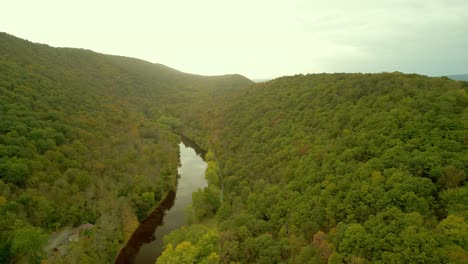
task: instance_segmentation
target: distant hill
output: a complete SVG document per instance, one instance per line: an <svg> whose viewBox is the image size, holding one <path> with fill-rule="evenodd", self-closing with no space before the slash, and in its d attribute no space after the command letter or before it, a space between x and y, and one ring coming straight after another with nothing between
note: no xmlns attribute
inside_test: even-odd
<svg viewBox="0 0 468 264"><path fill-rule="evenodd" d="M254 79L252 80L256 83L266 82L271 80L273 79Z"/></svg>
<svg viewBox="0 0 468 264"><path fill-rule="evenodd" d="M468 74L463 74L459 75L449 75L445 76L447 77L454 80L464 81L468 81Z"/></svg>

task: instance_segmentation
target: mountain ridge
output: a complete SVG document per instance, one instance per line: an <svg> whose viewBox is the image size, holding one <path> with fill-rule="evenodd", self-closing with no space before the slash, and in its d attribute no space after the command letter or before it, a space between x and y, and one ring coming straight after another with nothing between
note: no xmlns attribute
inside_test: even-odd
<svg viewBox="0 0 468 264"><path fill-rule="evenodd" d="M220 79L230 77L241 78L247 81L247 80L253 83L250 79L238 73L217 75L202 75L193 73L189 73L181 71L166 65L159 63L150 62L143 59L120 55L108 54L104 53L96 52L90 49L77 48L69 47L55 47L47 44L39 43L17 37L13 35L9 34L5 32L0 32L0 47L4 47L12 42L16 45L22 46L23 48L28 46L36 48L35 52L40 52L44 49L56 50L58 52L62 51L70 53L77 53L77 52L90 55L89 54L111 58L113 60L122 63L123 61L133 63L145 64L161 71L167 74L177 74L184 75L191 78L207 78ZM0 53L4 58L8 59L8 55L6 50L3 50L3 54ZM33 57L38 57L36 56L30 56Z"/></svg>

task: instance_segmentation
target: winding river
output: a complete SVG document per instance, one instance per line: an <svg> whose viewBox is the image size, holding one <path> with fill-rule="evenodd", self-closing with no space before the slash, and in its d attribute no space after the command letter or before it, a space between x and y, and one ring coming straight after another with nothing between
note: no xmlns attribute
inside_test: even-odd
<svg viewBox="0 0 468 264"><path fill-rule="evenodd" d="M180 151L180 162L178 170L179 176L176 192L171 191L160 204L140 225L133 234L127 243L122 249L114 262L117 263L154 264L157 258L161 255L163 248L163 237L171 231L184 225L185 221L185 208L192 202L192 193L207 186L204 174L207 164L203 159L205 152L189 139L182 137L182 141L179 145Z"/></svg>

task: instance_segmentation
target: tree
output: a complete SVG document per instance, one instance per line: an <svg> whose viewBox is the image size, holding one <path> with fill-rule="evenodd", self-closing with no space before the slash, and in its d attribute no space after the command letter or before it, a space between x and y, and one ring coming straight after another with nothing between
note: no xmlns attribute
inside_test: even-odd
<svg viewBox="0 0 468 264"><path fill-rule="evenodd" d="M218 166L215 161L208 161L208 165L206 170L205 173L205 177L210 185L212 185L218 187L220 186L219 177L219 170Z"/></svg>
<svg viewBox="0 0 468 264"><path fill-rule="evenodd" d="M11 247L12 252L16 255L26 255L32 263L38 263L40 259L38 258L43 255L42 248L45 243L46 243L48 236L41 228L35 227L28 225L24 225L20 222L17 222L14 228L12 240Z"/></svg>
<svg viewBox="0 0 468 264"><path fill-rule="evenodd" d="M4 179L4 181L13 183L20 186L24 186L27 180L30 175L30 170L28 166L28 161L25 159L20 159L16 158L11 158L4 161L0 165L0 177Z"/></svg>
<svg viewBox="0 0 468 264"><path fill-rule="evenodd" d="M159 124L160 123L168 127L173 130L177 130L176 131L180 128L182 124L180 120L180 119L177 118L172 116L163 116L158 119Z"/></svg>
<svg viewBox="0 0 468 264"><path fill-rule="evenodd" d="M466 250L468 250L468 223L461 217L453 215L449 215L446 219L442 220L439 224L439 229L446 235L447 239L457 244Z"/></svg>
<svg viewBox="0 0 468 264"><path fill-rule="evenodd" d="M174 245L176 245L175 251L185 243L190 243L191 247L185 246L185 250L191 250L195 247L195 263L216 263L219 258L217 254L217 245L219 237L217 233L213 230L211 230L205 226L194 224L196 225L187 226L180 228L173 231L169 234L164 237L164 244L167 245L165 251L169 252L174 251ZM169 253L170 256L172 253Z"/></svg>
<svg viewBox="0 0 468 264"><path fill-rule="evenodd" d="M205 156L205 161L209 162L212 161L216 161L215 159L214 152L210 149L209 149Z"/></svg>
<svg viewBox="0 0 468 264"><path fill-rule="evenodd" d="M197 249L189 242L184 241L178 245L174 250L173 244L169 244L163 252L161 256L157 259L156 264L172 264L176 263L181 264L191 264L196 263Z"/></svg>
<svg viewBox="0 0 468 264"><path fill-rule="evenodd" d="M441 176L438 180L439 185L444 189L453 188L458 186L466 179L466 175L464 171L458 169L454 166L453 165L449 165L444 169L442 174Z"/></svg>
<svg viewBox="0 0 468 264"><path fill-rule="evenodd" d="M346 227L346 231L345 231L343 239L339 245L339 252L348 253L346 254L357 256L366 256L367 253L370 252L372 244L370 242L369 236L364 228L359 224L351 224Z"/></svg>
<svg viewBox="0 0 468 264"><path fill-rule="evenodd" d="M194 211L195 216L199 221L204 217L208 217L214 215L217 211L221 205L220 200L220 192L218 188L213 186L211 186L200 189L192 194L192 207Z"/></svg>
<svg viewBox="0 0 468 264"><path fill-rule="evenodd" d="M140 195L134 195L132 200L136 209L136 213L140 221L144 219L147 215L150 210L155 206L155 194L152 192L145 192Z"/></svg>

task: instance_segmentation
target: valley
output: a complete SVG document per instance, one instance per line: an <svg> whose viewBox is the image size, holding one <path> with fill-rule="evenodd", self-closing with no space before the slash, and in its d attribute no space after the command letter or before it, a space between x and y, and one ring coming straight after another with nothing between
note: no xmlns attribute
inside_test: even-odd
<svg viewBox="0 0 468 264"><path fill-rule="evenodd" d="M468 261L468 209L466 129L468 125L468 82L396 72L371 74L349 73L293 75L255 83L240 75L204 76L184 73L165 66L131 58L101 54L86 50L52 47L23 40L0 32L0 263L42 263L211 263L462 263ZM78 240L68 243L66 253L42 249L53 233L85 225L90 228L80 232ZM193 140L199 148L188 143L187 138Z"/></svg>

